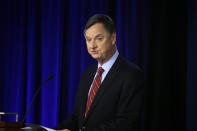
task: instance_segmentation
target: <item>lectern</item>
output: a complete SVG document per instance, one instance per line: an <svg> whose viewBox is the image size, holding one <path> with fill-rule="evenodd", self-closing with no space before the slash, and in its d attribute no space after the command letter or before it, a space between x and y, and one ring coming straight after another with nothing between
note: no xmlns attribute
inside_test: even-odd
<svg viewBox="0 0 197 131"><path fill-rule="evenodd" d="M24 125L24 123L22 122L18 122L18 113L10 113L0 112L0 130L11 131L16 130L14 131L20 130L21 130L21 129ZM1 120L1 117L4 115L15 115L16 117L16 121L14 122L6 122Z"/></svg>

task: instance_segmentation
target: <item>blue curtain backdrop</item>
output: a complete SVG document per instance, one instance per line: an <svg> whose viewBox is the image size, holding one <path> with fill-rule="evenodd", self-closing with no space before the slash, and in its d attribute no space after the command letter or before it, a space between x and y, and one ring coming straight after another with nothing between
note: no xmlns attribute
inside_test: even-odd
<svg viewBox="0 0 197 131"><path fill-rule="evenodd" d="M139 65L145 69L146 57L146 49L149 20L147 16L149 9L145 7L148 5L147 0L116 0L118 1L102 0L97 1L89 0L69 0L71 1L61 0L9 0L7 1L1 2L1 33L2 38L1 47L2 58L1 63L1 87L0 98L1 102L0 107L0 111L11 112L18 112L20 122L31 101L33 96L40 83L47 79L48 75L52 74L54 75L54 79L48 82L43 86L39 95L28 114L26 122L39 124L50 127L54 127L58 121L66 118L71 112L73 108L75 97L75 95L80 77L85 68L94 63L97 63L87 53L83 32L85 24L88 18L97 13L101 13L109 15L113 18L117 26L117 45L120 52L130 60Z"/></svg>
<svg viewBox="0 0 197 131"><path fill-rule="evenodd" d="M36 90L39 86L50 74L55 75L53 79L49 81L43 86L28 115L26 122L31 123L40 124L49 127L53 127L59 122L67 118L72 111L79 80L82 73L86 68L92 64L97 63L87 53L83 32L86 21L93 15L99 13L106 14L112 17L116 24L117 30L117 46L120 53L124 55L127 59L140 66L144 72L146 81L144 105L142 112L142 120L141 131L158 131L179 130L186 130L186 117L187 119L187 129L191 131L195 130L195 123L191 122L197 117L195 113L195 73L195 64L196 55L193 53L196 48L195 43L195 23L196 19L192 13L195 6L187 6L188 0L171 1L173 0L8 0L0 2L0 103L0 112L19 112L19 121L21 121L29 105ZM193 4L195 0L189 0Z"/></svg>
<svg viewBox="0 0 197 131"><path fill-rule="evenodd" d="M197 129L197 123L196 125L197 117L197 104L196 99L197 101L197 94L196 96L197 90L197 81L196 83L197 77L197 38L197 7L197 1L193 0L190 0L189 3L188 8L189 6L188 19L188 51L188 56L187 77L187 100L187 130L190 131L196 131Z"/></svg>

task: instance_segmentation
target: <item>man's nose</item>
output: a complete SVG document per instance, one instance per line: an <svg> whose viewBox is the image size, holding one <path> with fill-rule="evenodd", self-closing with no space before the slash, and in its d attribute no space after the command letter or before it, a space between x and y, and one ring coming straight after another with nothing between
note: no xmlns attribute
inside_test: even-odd
<svg viewBox="0 0 197 131"><path fill-rule="evenodd" d="M96 48L97 46L97 45L94 40L93 42L92 40L91 44L91 48Z"/></svg>

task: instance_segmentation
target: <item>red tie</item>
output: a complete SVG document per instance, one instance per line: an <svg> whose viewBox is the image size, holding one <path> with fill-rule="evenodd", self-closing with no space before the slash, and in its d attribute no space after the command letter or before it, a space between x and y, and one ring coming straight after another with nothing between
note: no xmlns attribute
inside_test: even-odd
<svg viewBox="0 0 197 131"><path fill-rule="evenodd" d="M101 67L100 66L97 72L97 74L92 85L88 98L86 106L85 116L86 118L87 112L88 112L92 102L93 102L95 96L97 91L98 91L99 87L100 87L102 78L102 74L104 71L105 70Z"/></svg>

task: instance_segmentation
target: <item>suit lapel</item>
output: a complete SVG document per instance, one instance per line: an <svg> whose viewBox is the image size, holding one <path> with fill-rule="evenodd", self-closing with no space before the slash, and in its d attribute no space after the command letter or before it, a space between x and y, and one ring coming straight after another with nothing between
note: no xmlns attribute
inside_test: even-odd
<svg viewBox="0 0 197 131"><path fill-rule="evenodd" d="M120 62L120 56L118 56L118 57L111 69L109 71L104 80L100 86L99 90L98 90L92 103L85 119L86 120L87 120L89 116L90 116L97 104L104 93L108 88L106 87L109 87L110 83L114 80L113 79L116 75Z"/></svg>
<svg viewBox="0 0 197 131"><path fill-rule="evenodd" d="M81 110L80 116L81 115L80 117L82 122L84 119L84 115L86 107L86 104L88 96L89 89L91 85L94 78L95 72L96 74L97 66L96 64L93 68L93 69L90 70L89 76L86 82L85 83L84 81L85 85L83 85L84 88L83 93L84 98L83 96L81 102L82 102L81 105L82 105Z"/></svg>

